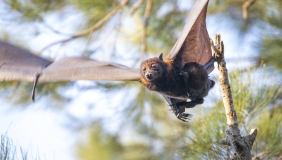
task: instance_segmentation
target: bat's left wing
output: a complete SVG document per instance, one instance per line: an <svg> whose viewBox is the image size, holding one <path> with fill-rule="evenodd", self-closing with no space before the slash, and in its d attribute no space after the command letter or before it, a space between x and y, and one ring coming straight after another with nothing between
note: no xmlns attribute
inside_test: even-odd
<svg viewBox="0 0 282 160"><path fill-rule="evenodd" d="M138 81L140 78L140 74L138 69L134 69L118 64L111 63L101 62L87 58L79 57L65 58L55 62L52 62L43 58L37 56L27 51L20 48L1 41L0 42L0 81L33 81L38 80L38 82L50 82L63 81L86 80L103 80L126 81Z"/></svg>
<svg viewBox="0 0 282 160"><path fill-rule="evenodd" d="M210 40L206 27L206 16L207 8L209 0L197 0L195 4L191 10L189 14L185 25L180 37L179 38L176 43L167 57L173 60L181 60L182 67L183 66L189 62L196 62L203 65L207 64L212 58L212 54L210 44ZM213 63L210 63L210 65L208 69L208 73L210 73L214 68Z"/></svg>
<svg viewBox="0 0 282 160"><path fill-rule="evenodd" d="M42 72L39 79L39 82L48 82L63 81L86 80L100 80L123 81L136 81L140 80L139 69L134 69L118 64L112 63L102 62L87 58L83 57L71 57L69 58L65 58L61 60L55 62L51 64L46 68Z"/></svg>

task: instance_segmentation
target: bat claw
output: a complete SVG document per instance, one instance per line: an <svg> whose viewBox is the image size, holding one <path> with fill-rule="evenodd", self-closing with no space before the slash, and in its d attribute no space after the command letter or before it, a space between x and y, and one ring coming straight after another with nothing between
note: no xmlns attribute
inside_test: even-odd
<svg viewBox="0 0 282 160"><path fill-rule="evenodd" d="M40 75L41 74L36 74L36 75L33 86L32 91L32 95L31 96L33 102L35 99L35 90L37 85L38 79Z"/></svg>
<svg viewBox="0 0 282 160"><path fill-rule="evenodd" d="M188 119L189 121L192 116L191 114L185 113L181 113L177 115L177 118L182 121L184 122L188 122Z"/></svg>

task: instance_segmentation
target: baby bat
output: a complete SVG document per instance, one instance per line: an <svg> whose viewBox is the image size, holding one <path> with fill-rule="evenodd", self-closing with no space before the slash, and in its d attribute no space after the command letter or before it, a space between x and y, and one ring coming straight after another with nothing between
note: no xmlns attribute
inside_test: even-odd
<svg viewBox="0 0 282 160"><path fill-rule="evenodd" d="M126 81L139 81L150 90L158 92L162 94L171 107L177 118L186 121L190 116L190 114L184 113L185 109L193 107L204 102L203 98L207 95L209 90L213 87L214 82L208 78L208 74L214 69L213 63L214 59L211 51L209 37L205 23L208 0L198 0L191 10L181 35L169 54L164 59L162 53L159 57L149 59L142 62L139 69L130 68L123 65L98 61L84 57L72 57L64 58L58 61L53 62L37 56L27 51L4 42L0 42L0 81L27 81L34 82L34 90L37 83L64 81L87 80L103 80Z"/></svg>

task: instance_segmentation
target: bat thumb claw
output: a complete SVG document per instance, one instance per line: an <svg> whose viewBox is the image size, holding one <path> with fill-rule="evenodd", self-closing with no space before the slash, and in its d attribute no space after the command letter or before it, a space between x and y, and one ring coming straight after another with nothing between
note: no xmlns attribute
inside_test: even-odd
<svg viewBox="0 0 282 160"><path fill-rule="evenodd" d="M31 98L34 103L35 100L35 90L37 85L38 79L40 75L38 73L35 78L32 90L32 93Z"/></svg>

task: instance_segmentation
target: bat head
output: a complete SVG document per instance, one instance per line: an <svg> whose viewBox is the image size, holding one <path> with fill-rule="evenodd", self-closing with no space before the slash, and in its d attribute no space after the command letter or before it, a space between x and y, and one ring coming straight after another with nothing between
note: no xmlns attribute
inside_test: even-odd
<svg viewBox="0 0 282 160"><path fill-rule="evenodd" d="M162 54L158 57L152 58L144 61L141 63L140 72L143 80L146 80L148 82L153 81L162 76L166 69L165 68L165 64L163 60L163 54Z"/></svg>

